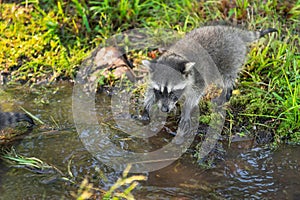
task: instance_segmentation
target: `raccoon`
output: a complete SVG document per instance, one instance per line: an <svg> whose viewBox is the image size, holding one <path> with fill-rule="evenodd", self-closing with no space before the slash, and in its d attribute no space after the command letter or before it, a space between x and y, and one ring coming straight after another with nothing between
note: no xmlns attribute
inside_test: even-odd
<svg viewBox="0 0 300 200"><path fill-rule="evenodd" d="M180 122L185 126L189 122L191 112L195 106L197 106L208 85L216 82L222 83L223 90L221 97L228 101L232 93L235 81L245 60L247 52L247 44L256 40L271 32L278 32L273 27L262 31L252 31L242 30L234 27L220 26L208 26L195 29L189 33L182 39L175 43L158 58L151 61L143 60L142 63L149 71L149 81L144 103L144 109L141 116L141 121L150 121L149 112L152 106L156 103L162 112L169 112L173 110L178 100L184 96L185 98L183 105ZM215 80L220 76L222 80Z"/></svg>
<svg viewBox="0 0 300 200"><path fill-rule="evenodd" d="M35 124L32 118L28 115L23 113L5 112L0 112L0 130L10 125L16 124L16 123L24 121L24 122L28 122L29 126L27 127L31 127L35 125Z"/></svg>

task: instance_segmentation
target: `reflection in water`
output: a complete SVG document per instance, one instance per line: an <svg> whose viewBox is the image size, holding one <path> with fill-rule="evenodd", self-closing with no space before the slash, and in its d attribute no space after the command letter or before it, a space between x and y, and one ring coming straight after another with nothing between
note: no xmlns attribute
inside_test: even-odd
<svg viewBox="0 0 300 200"><path fill-rule="evenodd" d="M227 150L224 161L218 163L216 167L206 170L199 167L190 153L187 153L176 162L160 170L148 174L148 181L141 183L141 187L134 191L136 199L245 199L300 199L300 147L287 146L274 151L267 148L256 147L248 150L233 148ZM50 116L56 120L61 127L60 131L51 131L39 128L35 130L22 140L15 143L15 149L21 154L27 156L35 156L48 163L54 165L66 174L69 162L71 159L71 170L76 181L80 182L87 175L94 186L108 189L116 180L120 176L120 172L116 172L97 160L87 151L79 138L72 121L71 102L72 87L68 85L62 85L55 95L49 95L49 105L32 103L36 97L36 92L32 94L16 91L14 95L23 99L22 106L41 118L48 125L54 124ZM58 181L46 182L52 178L45 174L35 174L24 169L13 168L0 160L0 199L71 199L70 191L77 191L68 182ZM112 129L109 138L121 148L134 151L142 146L148 151L159 148L172 140L172 136L168 134L174 130L170 122L164 130L155 136L146 140L139 138L129 137L125 134ZM97 116L100 121L110 119L109 102L109 97L100 95L95 103L101 103L101 112L97 111Z"/></svg>

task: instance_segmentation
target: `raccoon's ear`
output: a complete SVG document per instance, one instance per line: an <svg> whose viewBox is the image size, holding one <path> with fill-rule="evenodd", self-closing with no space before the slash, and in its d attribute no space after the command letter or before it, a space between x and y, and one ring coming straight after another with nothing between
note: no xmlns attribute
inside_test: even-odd
<svg viewBox="0 0 300 200"><path fill-rule="evenodd" d="M184 74L185 73L186 73L190 72L195 64L195 62L189 62L185 64Z"/></svg>
<svg viewBox="0 0 300 200"><path fill-rule="evenodd" d="M151 62L148 60L142 60L142 62L143 66L144 66L151 72L153 72L153 68L151 66Z"/></svg>

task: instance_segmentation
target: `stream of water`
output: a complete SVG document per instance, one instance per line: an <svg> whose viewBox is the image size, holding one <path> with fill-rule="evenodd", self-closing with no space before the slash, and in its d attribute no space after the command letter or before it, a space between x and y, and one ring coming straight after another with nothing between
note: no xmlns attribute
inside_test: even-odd
<svg viewBox="0 0 300 200"><path fill-rule="evenodd" d="M224 159L209 169L204 169L197 164L190 151L186 153L179 159L170 165L159 170L147 173L148 180L141 183L133 192L136 199L159 199L163 200L172 199L184 200L193 199L288 199L295 200L300 199L300 146L281 146L278 150L273 150L265 146L254 146L250 148L225 147ZM56 167L67 175L69 167L75 180L81 181L86 176L97 187L107 190L117 179L121 175L121 171L116 171L95 158L85 147L79 137L73 122L72 103L72 86L68 84L61 84L45 89L29 91L21 89L8 90L7 94L14 100L14 107L21 106L41 119L47 125L40 125L12 144L19 154L30 157L36 157ZM15 199L74 199L71 194L77 192L71 183L58 179L57 174L45 173L34 173L26 169L13 167L0 159L0 199L6 200ZM134 149L134 145L151 145L151 140L134 139L126 140L119 139L119 132L112 129L113 140L118 143L120 147L126 149L130 148ZM110 114L110 98L105 94L97 96L97 101L101 103L101 112L97 114L98 118L108 118ZM166 133L160 133L155 140L155 146L161 146L167 143L173 136ZM1 101L3 108L10 108L6 105L9 100Z"/></svg>

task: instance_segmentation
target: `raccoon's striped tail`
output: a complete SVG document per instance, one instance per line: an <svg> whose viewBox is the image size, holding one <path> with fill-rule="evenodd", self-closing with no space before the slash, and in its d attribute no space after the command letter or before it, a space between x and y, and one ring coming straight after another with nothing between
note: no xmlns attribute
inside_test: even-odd
<svg viewBox="0 0 300 200"><path fill-rule="evenodd" d="M278 32L278 30L274 28L268 28L268 29L260 31L259 34L259 38L260 38L269 33L276 32Z"/></svg>

